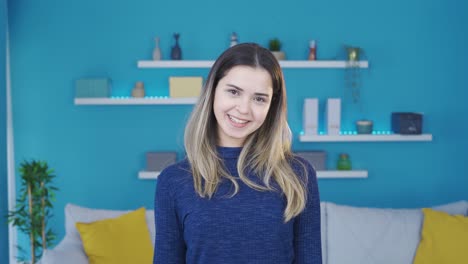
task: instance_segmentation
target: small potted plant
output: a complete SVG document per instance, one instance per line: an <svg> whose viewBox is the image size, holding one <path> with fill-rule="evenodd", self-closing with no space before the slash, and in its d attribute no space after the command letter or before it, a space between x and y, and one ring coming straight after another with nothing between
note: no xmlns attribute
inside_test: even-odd
<svg viewBox="0 0 468 264"><path fill-rule="evenodd" d="M34 161L29 162L25 161L21 163L19 171L21 175L21 189L16 204L15 210L8 212L8 222L25 234L29 235L30 257L29 262L25 256L17 256L18 260L22 263L35 263L43 254L47 248L51 246L55 236L51 229L47 227L48 221L52 215L52 202L55 198L54 191L59 190L51 185L52 181L55 176L52 169L49 168L47 163L43 161ZM19 252L25 252L25 250L18 245Z"/></svg>
<svg viewBox="0 0 468 264"><path fill-rule="evenodd" d="M285 54L282 50L281 52L281 46L282 44L278 38L274 38L269 41L269 49L273 54L277 60L285 60L286 58Z"/></svg>

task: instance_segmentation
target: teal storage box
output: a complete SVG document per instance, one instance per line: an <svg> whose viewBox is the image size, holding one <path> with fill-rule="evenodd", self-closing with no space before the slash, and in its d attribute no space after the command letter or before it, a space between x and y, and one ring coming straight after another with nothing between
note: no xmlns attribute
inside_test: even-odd
<svg viewBox="0 0 468 264"><path fill-rule="evenodd" d="M75 94L75 98L107 98L111 96L111 80L108 78L88 78L84 79L78 79L75 84L76 86Z"/></svg>

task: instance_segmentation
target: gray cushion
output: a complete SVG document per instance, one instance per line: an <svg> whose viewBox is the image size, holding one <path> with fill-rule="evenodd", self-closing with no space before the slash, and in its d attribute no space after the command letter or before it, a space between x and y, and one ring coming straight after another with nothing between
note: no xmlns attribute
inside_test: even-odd
<svg viewBox="0 0 468 264"><path fill-rule="evenodd" d="M322 261L324 264L327 263L327 217L326 210L327 202L321 202L320 204L321 218L321 233Z"/></svg>

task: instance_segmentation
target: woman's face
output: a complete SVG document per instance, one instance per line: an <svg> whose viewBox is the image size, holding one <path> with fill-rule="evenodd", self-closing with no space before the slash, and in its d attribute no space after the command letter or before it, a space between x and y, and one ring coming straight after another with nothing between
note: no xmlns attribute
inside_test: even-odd
<svg viewBox="0 0 468 264"><path fill-rule="evenodd" d="M255 68L247 66L235 66L219 81L215 91L213 110L217 121L218 145L226 147L238 147L243 146L245 139L262 125L266 118L271 102L273 92L272 81L268 72L261 68Z"/></svg>

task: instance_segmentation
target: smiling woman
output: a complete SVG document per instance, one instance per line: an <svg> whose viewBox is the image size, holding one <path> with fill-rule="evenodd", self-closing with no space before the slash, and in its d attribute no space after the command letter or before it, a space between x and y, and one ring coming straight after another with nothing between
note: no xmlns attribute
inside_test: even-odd
<svg viewBox="0 0 468 264"><path fill-rule="evenodd" d="M245 43L229 48L218 58L211 69L204 88L185 130L186 159L165 169L159 176L155 196L155 212L156 232L154 256L154 263L228 263L321 263L320 206L318 189L315 171L309 163L291 153L291 132L286 119L286 91L282 72L278 62L270 51L254 43Z"/></svg>
<svg viewBox="0 0 468 264"><path fill-rule="evenodd" d="M258 129L263 123L267 115L270 105L270 101L273 91L271 78L266 70L247 66L235 66L220 81L215 91L213 110L218 124L218 145L226 147L241 147L248 136Z"/></svg>

